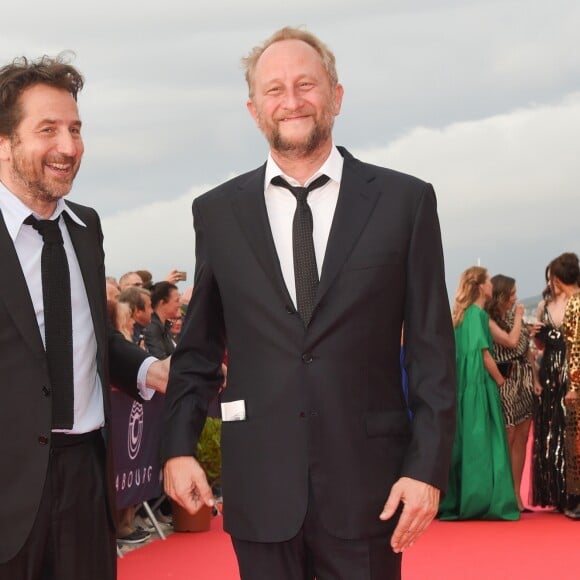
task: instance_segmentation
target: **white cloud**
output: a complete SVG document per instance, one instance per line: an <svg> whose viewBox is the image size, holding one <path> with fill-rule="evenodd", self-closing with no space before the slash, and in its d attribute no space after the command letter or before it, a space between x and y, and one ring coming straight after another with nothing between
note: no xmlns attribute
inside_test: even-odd
<svg viewBox="0 0 580 580"><path fill-rule="evenodd" d="M447 243L450 248L463 245L468 238L475 243L486 244L492 233L501 230L503 239L525 235L533 239L542 234L538 230L551 206L560 226L572 225L574 218L565 208L580 208L577 192L578 160L580 156L578 133L580 126L580 93L576 93L553 105L538 105L481 120L452 124L442 129L416 128L385 148L356 151L361 158L380 165L385 165L415 174L433 183L438 193L439 209Z"/></svg>
<svg viewBox="0 0 580 580"><path fill-rule="evenodd" d="M120 212L102 220L107 275L118 277L128 271L140 269L151 270L155 280L163 279L167 273L174 269L189 272L188 283L192 280L195 260L194 249L194 238L192 226L191 204L194 198L211 187L203 185L192 189L186 193L172 200L156 202Z"/></svg>
<svg viewBox="0 0 580 580"><path fill-rule="evenodd" d="M492 272L512 273L519 280L523 295L539 293L543 269L552 257L564 251L580 251L578 175L580 112L580 93L575 93L553 105L537 105L481 120L452 124L442 129L416 128L385 148L356 151L357 155L376 164L390 166L419 176L433 183L438 193L439 209L448 269L448 286L453 289L460 272L480 258Z"/></svg>
<svg viewBox="0 0 580 580"><path fill-rule="evenodd" d="M193 183L217 183L230 171L242 172L262 162L267 148L243 107L247 95L239 58L283 25L302 25L320 36L336 54L339 74L346 90L343 110L335 129L336 142L353 148L364 157L376 155L379 162L414 173L433 182L438 190L451 287L459 271L479 256L495 271L515 272L532 289L542 285L543 264L561 250L579 248L577 230L570 217L578 210L573 179L578 150L575 134L580 73L577 26L580 16L578 0L362 0L297 1L287 4L261 0L216 0L203 6L184 0L166 0L162 7L132 0L105 0L80 6L70 0L6 2L1 16L6 24L0 38L0 65L22 54L32 57L71 49L87 82L79 101L87 148L85 158L71 198L95 207L105 217L108 257L116 271L137 267L134 257L141 257L161 276L174 264L192 270L190 201L194 193L181 195ZM157 249L158 240L173 239L171 248ZM140 240L128 253L128 237Z"/></svg>

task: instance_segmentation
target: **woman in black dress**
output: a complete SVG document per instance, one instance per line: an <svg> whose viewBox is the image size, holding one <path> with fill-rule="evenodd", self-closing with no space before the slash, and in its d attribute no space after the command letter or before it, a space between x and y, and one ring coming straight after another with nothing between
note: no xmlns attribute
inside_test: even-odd
<svg viewBox="0 0 580 580"><path fill-rule="evenodd" d="M565 468L565 412L564 397L566 393L566 347L562 327L567 298L563 293L555 289L550 276L550 265L546 270L547 287L544 293L544 298L538 306L537 319L540 324L534 338L537 347L542 353L539 366L539 377L541 390L534 399L532 473L532 491L531 504L543 507L552 506L563 512L567 506Z"/></svg>

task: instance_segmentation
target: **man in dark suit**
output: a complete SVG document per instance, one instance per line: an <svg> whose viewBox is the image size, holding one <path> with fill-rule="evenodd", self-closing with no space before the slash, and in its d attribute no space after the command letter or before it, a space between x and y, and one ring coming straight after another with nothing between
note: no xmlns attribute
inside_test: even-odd
<svg viewBox="0 0 580 580"><path fill-rule="evenodd" d="M155 390L165 391L168 364L154 360L107 324L104 257L100 222L95 210L63 200L70 190L84 151L76 99L84 81L76 69L58 59L43 58L34 63L22 58L0 69L0 269L4 275L0 290L0 380L2 396L0 411L0 578L30 580L45 578L110 580L116 577L114 516L115 505L110 438L109 382L133 395L150 398ZM65 379L53 359L55 351L68 353ZM47 244L63 259L57 269L44 252ZM59 290L50 300L44 299L58 269ZM54 320L70 320L67 332L54 333ZM54 305L61 300L58 294L71 295L54 314ZM56 237L47 242L42 227L49 227Z"/></svg>
<svg viewBox="0 0 580 580"><path fill-rule="evenodd" d="M434 191L430 185L410 176L360 162L343 149L334 147L331 134L334 118L340 111L343 89L338 82L332 53L312 34L285 27L245 58L249 111L271 146L267 165L232 180L195 200L193 209L196 237L196 270L194 293L170 370L163 447L166 491L191 512L213 501L203 471L192 455L210 400L221 383L220 365L225 347L228 353L228 384L222 395L222 436L224 527L232 536L242 578L374 580L400 578L401 553L423 533L436 513L440 491L445 488L454 430L455 391L454 348ZM400 337L405 324L405 364L409 377L410 417L401 386ZM305 209L302 188L291 192L280 176L295 186L326 182L309 193ZM307 245L314 248L318 280L309 282L312 262ZM315 298L307 298L312 285Z"/></svg>

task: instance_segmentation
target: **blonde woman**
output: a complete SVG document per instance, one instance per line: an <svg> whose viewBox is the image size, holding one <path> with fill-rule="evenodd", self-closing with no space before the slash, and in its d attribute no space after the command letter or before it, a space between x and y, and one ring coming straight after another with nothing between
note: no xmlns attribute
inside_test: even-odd
<svg viewBox="0 0 580 580"><path fill-rule="evenodd" d="M474 266L465 271L460 278L453 309L453 322L455 330L458 398L457 425L447 493L440 505L438 517L443 520L481 519L490 520L518 520L520 514L515 497L502 410L498 390L505 380L499 371L491 355L493 343L489 327L489 318L484 309L485 301L491 298L492 288L490 278L485 268Z"/></svg>
<svg viewBox="0 0 580 580"><path fill-rule="evenodd" d="M132 316L132 313L129 304L122 302L117 302L116 319L115 327L122 333L126 340L132 342L133 330L135 322Z"/></svg>

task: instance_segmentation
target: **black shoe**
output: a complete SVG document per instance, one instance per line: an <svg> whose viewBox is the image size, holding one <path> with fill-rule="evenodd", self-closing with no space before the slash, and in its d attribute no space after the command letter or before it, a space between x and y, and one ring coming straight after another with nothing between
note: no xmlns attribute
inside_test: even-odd
<svg viewBox="0 0 580 580"><path fill-rule="evenodd" d="M166 514L160 509L158 509L154 514L158 522L163 524L172 525L173 523L173 518L172 514Z"/></svg>
<svg viewBox="0 0 580 580"><path fill-rule="evenodd" d="M117 538L117 543L122 544L138 544L144 542L151 537L150 533L140 528L134 529L134 531L127 535Z"/></svg>
<svg viewBox="0 0 580 580"><path fill-rule="evenodd" d="M148 517L142 518L141 516L137 515L134 520L134 524L136 528L152 533L156 531L154 527Z"/></svg>
<svg viewBox="0 0 580 580"><path fill-rule="evenodd" d="M576 508L572 509L568 509L564 510L564 515L569 518L575 520L580 520L580 506L579 504Z"/></svg>

